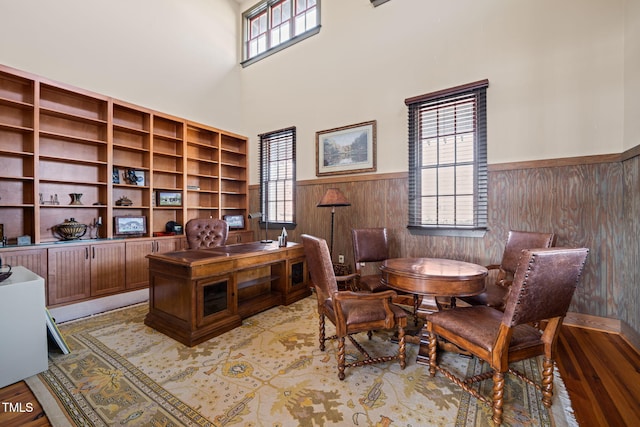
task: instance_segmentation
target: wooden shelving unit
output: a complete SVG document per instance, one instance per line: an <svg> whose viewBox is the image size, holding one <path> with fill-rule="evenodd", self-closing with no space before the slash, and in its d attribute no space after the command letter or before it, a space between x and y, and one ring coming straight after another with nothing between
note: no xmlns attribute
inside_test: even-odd
<svg viewBox="0 0 640 427"><path fill-rule="evenodd" d="M136 257L139 268L130 268L132 277L117 277L115 288L100 282L94 272L116 268L125 273L125 259L129 260L125 246L97 247L123 237L116 234L112 218L119 216L145 216L147 225L147 233L125 240L133 248L136 241L149 253L181 248L180 238L155 237L156 233L165 232L167 222L172 221L182 224L193 218L222 218L226 215L247 215L248 204L247 161L247 138L211 127L56 82L0 65L0 220L9 245L0 249L4 255L24 260L17 251L33 250L32 264L40 266L42 257L49 259L48 278L54 285L50 304L74 301L146 285L146 258ZM54 277L51 263L61 258L55 226L70 218L91 226L81 240L65 244L79 247L75 256L79 259L91 251L91 273L71 273L71 278ZM75 289L64 280L84 279L83 274L93 278L81 289ZM251 240L246 229L231 234L231 242ZM176 195L177 202L159 204L159 194ZM31 245L16 245L18 236L29 236ZM93 254L108 253L109 262L103 265ZM130 171L136 177L135 181L126 180ZM103 223L99 228L93 227L100 219ZM50 248L51 255L41 254ZM122 204L121 199L131 203Z"/></svg>

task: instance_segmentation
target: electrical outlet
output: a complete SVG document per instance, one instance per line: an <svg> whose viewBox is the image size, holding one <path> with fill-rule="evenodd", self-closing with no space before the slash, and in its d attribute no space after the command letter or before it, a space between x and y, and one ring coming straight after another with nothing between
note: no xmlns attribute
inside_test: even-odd
<svg viewBox="0 0 640 427"><path fill-rule="evenodd" d="M345 261L344 255L340 254L338 257L339 264L340 263L342 263L342 265Z"/></svg>

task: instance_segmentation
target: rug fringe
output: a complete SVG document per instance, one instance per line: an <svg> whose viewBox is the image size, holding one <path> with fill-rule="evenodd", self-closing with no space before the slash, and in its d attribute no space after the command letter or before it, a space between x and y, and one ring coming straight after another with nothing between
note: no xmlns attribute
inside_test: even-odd
<svg viewBox="0 0 640 427"><path fill-rule="evenodd" d="M573 409L569 395L564 382L561 377L557 366L554 366L554 400L559 400L559 404L553 404L552 409L554 425L558 427L564 426L569 427L580 427L575 417L575 413ZM560 424L560 420L564 420L564 423Z"/></svg>

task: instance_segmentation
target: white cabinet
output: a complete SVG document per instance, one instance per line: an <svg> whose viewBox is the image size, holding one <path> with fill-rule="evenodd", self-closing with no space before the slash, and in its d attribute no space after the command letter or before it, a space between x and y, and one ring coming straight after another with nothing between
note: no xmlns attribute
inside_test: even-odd
<svg viewBox="0 0 640 427"><path fill-rule="evenodd" d="M48 369L44 279L24 267L17 266L12 269L12 275L0 284L0 388L24 379Z"/></svg>

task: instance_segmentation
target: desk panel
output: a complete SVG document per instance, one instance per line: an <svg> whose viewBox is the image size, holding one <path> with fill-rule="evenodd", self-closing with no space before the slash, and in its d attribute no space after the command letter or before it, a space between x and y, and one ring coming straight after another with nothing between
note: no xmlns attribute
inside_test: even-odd
<svg viewBox="0 0 640 427"><path fill-rule="evenodd" d="M276 243L251 242L246 244L241 244L205 249L178 251L148 255L150 278L150 307L144 323L189 346L193 346L241 325L242 319L275 306L290 304L311 294L308 282L308 273L302 245L291 242L281 249Z"/></svg>

